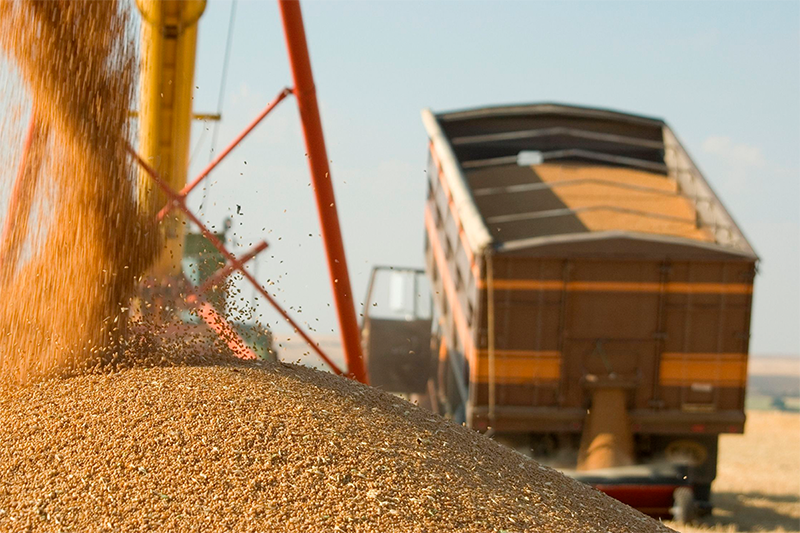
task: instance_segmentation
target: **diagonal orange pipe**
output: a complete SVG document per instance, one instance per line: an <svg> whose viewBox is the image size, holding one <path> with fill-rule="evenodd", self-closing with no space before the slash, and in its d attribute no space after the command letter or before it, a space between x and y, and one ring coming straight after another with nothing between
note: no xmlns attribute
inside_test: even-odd
<svg viewBox="0 0 800 533"><path fill-rule="evenodd" d="M33 202L34 194L38 183L43 154L42 148L48 136L48 130L41 123L36 116L35 111L32 111L22 150L16 179L12 189L0 240L0 263L4 273L9 274L13 272L14 266L18 260L25 236L21 230L24 228L24 221L28 219Z"/></svg>
<svg viewBox="0 0 800 533"><path fill-rule="evenodd" d="M363 359L359 329L355 311L355 304L351 287L328 161L301 11L299 0L278 0L294 84L294 94L297 99L313 186L335 302L344 353L348 367L348 374L362 383L367 383L367 376Z"/></svg>

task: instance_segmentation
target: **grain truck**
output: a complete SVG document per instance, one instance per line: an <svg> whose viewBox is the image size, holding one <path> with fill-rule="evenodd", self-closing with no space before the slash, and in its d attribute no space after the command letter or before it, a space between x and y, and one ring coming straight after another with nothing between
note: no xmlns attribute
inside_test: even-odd
<svg viewBox="0 0 800 533"><path fill-rule="evenodd" d="M716 473L718 435L743 432L745 390L753 284L758 259L751 246L669 126L660 119L595 108L547 103L479 108L445 113L422 112L430 150L424 215L425 271L382 266L374 270L365 305L362 338L371 384L415 397L432 409L568 472L651 514L685 517L694 510L710 510L710 487Z"/></svg>

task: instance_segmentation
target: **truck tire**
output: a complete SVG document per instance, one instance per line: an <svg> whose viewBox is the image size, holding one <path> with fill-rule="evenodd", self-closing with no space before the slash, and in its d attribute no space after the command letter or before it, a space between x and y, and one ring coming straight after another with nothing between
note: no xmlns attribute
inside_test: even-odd
<svg viewBox="0 0 800 533"><path fill-rule="evenodd" d="M712 515L713 509L713 505L711 501L711 483L704 483L702 484L696 484L693 486L695 503L695 516L699 518Z"/></svg>

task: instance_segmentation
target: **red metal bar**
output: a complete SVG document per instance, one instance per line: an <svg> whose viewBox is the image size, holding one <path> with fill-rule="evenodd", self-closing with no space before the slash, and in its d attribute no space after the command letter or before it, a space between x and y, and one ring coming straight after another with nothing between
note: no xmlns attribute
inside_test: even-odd
<svg viewBox="0 0 800 533"><path fill-rule="evenodd" d="M46 132L34 113L32 112L26 133L20 158L17 175L11 193L2 232L0 239L0 264L6 265L12 268L18 259L22 243L23 235L14 235L14 230L18 223L29 216L35 189L38 182L41 159L30 160L30 153L41 144Z"/></svg>
<svg viewBox="0 0 800 533"><path fill-rule="evenodd" d="M205 298L203 294L194 289L185 299L186 302L192 305L196 308L198 315L228 346L235 357L245 360L257 360L258 357L231 325ZM191 282L183 275L184 282L186 287L192 287Z"/></svg>
<svg viewBox="0 0 800 533"><path fill-rule="evenodd" d="M335 302L345 358L347 362L349 375L362 382L368 382L362 354L359 330L347 266L322 128L300 6L298 0L278 0L294 83L294 93L297 99L317 206Z"/></svg>
<svg viewBox="0 0 800 533"><path fill-rule="evenodd" d="M665 480L665 481L653 484L601 484L592 483L593 487L603 492L609 496L646 514L656 517L669 518L671 509L674 503L673 495L676 489L687 485Z"/></svg>
<svg viewBox="0 0 800 533"><path fill-rule="evenodd" d="M170 199L171 205L177 206L192 222L196 224L206 239L231 263L237 265L237 269L276 310L335 373L341 375L345 374L327 356L279 304L269 294L261 285L225 247L217 238L188 208L185 204L185 198L170 188L162 179L157 172L144 161L129 145L128 150L143 169L147 172Z"/></svg>
<svg viewBox="0 0 800 533"><path fill-rule="evenodd" d="M184 186L179 193L180 196L186 196L209 175L214 168L239 144L280 102L294 91L289 88L284 88L265 108L214 160L191 182ZM167 204L158 214L158 221L162 220L169 210L171 206Z"/></svg>
<svg viewBox="0 0 800 533"><path fill-rule="evenodd" d="M215 333L226 342L235 357L245 360L258 360L257 356L236 331L235 331L224 317L218 313L214 307L197 294L191 294L186 299L187 302L196 306L198 314Z"/></svg>

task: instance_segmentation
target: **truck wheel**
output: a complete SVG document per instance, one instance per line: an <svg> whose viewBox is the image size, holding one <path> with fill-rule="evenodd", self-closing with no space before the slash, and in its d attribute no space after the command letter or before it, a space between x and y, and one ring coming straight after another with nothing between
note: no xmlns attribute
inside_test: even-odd
<svg viewBox="0 0 800 533"><path fill-rule="evenodd" d="M709 483L694 485L693 490L695 497L695 517L700 518L711 515L713 511L713 505L711 501L711 484Z"/></svg>
<svg viewBox="0 0 800 533"><path fill-rule="evenodd" d="M695 501L693 492L690 487L678 487L673 494L673 505L671 513L675 521L681 523L687 523L693 520L696 515Z"/></svg>

